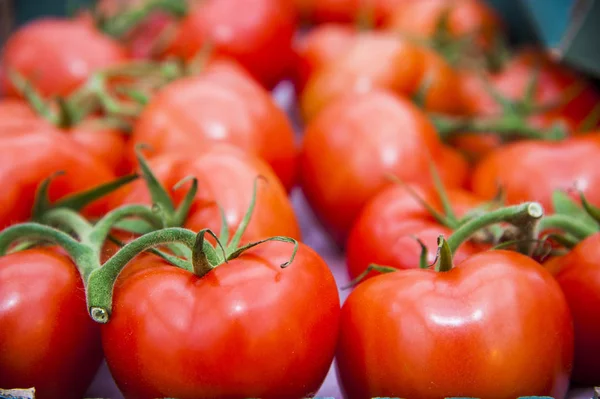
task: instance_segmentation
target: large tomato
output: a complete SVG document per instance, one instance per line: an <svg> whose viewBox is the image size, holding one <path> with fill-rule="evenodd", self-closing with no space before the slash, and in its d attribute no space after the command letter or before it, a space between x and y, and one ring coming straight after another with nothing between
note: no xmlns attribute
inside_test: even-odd
<svg viewBox="0 0 600 399"><path fill-rule="evenodd" d="M153 98L141 114L135 125L130 142L132 146L142 142L153 147L153 154L172 152L189 152L194 153L215 142L223 142L232 144L261 157L269 163L288 189L293 186L296 175L297 151L294 140L294 132L285 114L277 105L267 91L254 82L243 70L233 64L225 62L214 62L201 75L182 79L168 85Z"/></svg>
<svg viewBox="0 0 600 399"><path fill-rule="evenodd" d="M485 198L493 198L501 186L509 204L513 204L531 200L540 202L548 212L552 210L552 193L556 190L568 191L574 189L581 190L592 203L600 203L600 169L596 167L596 161L600 155L600 136L597 132L585 136L572 138L562 142L524 141L509 144L494 151L480 161L474 169L471 185L474 192Z"/></svg>
<svg viewBox="0 0 600 399"><path fill-rule="evenodd" d="M574 320L575 342L575 360L572 381L589 386L600 384L600 371L596 365L596 361L600 355L600 342L597 337L600 329L600 319L598 313L600 306L600 264L598 260L598 251L600 247L600 235L596 234L581 242L566 255L557 260L561 270L557 273L556 278L564 293L570 308Z"/></svg>
<svg viewBox="0 0 600 399"><path fill-rule="evenodd" d="M0 227L23 221L29 218L37 187L43 180L60 171L66 172L56 177L50 187L49 196L52 201L66 196L113 180L114 175L107 166L67 136L58 131L45 128L44 129L20 134L8 134L0 135L0 179L3 185L3 194L0 198ZM86 208L86 215L102 216L109 208L110 198L116 198L121 193L115 193L111 196L96 201Z"/></svg>
<svg viewBox="0 0 600 399"><path fill-rule="evenodd" d="M45 399L65 398L76 399L83 397L101 362L102 354L99 326L88 316L83 284L79 272L69 258L50 248L21 251L0 258L0 325L0 387L5 388L23 388L36 387L36 398Z"/></svg>
<svg viewBox="0 0 600 399"><path fill-rule="evenodd" d="M278 0L209 0L201 2L191 9L187 17L181 22L177 33L167 50L168 54L180 56L190 59L206 46L211 46L215 54L231 57L242 65L259 81L270 89L290 72L291 63L293 59L292 42L296 27L296 18L293 8L284 1Z"/></svg>
<svg viewBox="0 0 600 399"><path fill-rule="evenodd" d="M423 106L428 110L452 113L462 110L462 97L460 87L460 81L454 71L437 55L431 50L417 46L392 34L380 32L368 32L356 37L352 45L334 61L326 64L309 78L300 98L301 108L305 119L310 120L329 104L339 98L351 92L363 93L378 88L386 88L405 96L412 96L423 86L428 86Z"/></svg>
<svg viewBox="0 0 600 399"><path fill-rule="evenodd" d="M115 287L111 320L102 327L103 346L109 368L119 387L128 399L149 399L169 396L183 399L206 398L299 398L314 395L322 383L333 359L338 332L339 312L339 297L334 279L326 264L313 250L301 243L294 261L286 268L281 270L280 265L289 259L292 249L290 244L269 241L246 252L239 257L217 267L202 277L166 264L156 257L155 264L130 275Z"/></svg>
<svg viewBox="0 0 600 399"><path fill-rule="evenodd" d="M436 160L440 171L452 169L452 173L442 174L449 187L463 184L468 171L464 160L457 156L447 156L451 150L442 146L434 128L424 114L408 100L398 97L388 91L374 90L368 93L348 96L333 103L320 114L306 127L301 158L301 181L304 192L318 217L338 243L343 244L353 222L366 202L391 181L387 175L393 174L409 182L427 184L431 181L429 172L430 160Z"/></svg>
<svg viewBox="0 0 600 399"><path fill-rule="evenodd" d="M431 264L436 260L437 238L442 234L448 236L452 230L436 221L432 214L420 203L408 189L400 185L393 185L379 192L365 205L353 225L346 244L348 271L351 279L357 278L371 263L393 267L399 269L417 268L422 250L417 238L428 248L427 264ZM454 188L447 192L448 198L458 218L482 204L481 200L466 191ZM425 188L413 187L414 191L420 198L443 214L440 198L433 188ZM468 242L460 246L455 257L457 263L478 251L478 247ZM370 273L371 277L377 273Z"/></svg>
<svg viewBox="0 0 600 399"><path fill-rule="evenodd" d="M495 398L502 399L536 395L564 398L568 389L573 356L573 327L569 309L560 288L550 273L536 262L516 252L504 251L488 251L468 258L446 273L430 270L405 270L375 277L361 284L350 295L342 308L337 364L340 380L348 398L397 397L424 399L451 397Z"/></svg>
<svg viewBox="0 0 600 399"><path fill-rule="evenodd" d="M83 83L93 72L125 61L126 53L118 44L109 38L104 36L88 24L80 21L54 18L47 18L34 21L17 30L8 40L3 50L1 63L4 74L0 82L5 88L7 95L15 96L19 94L9 80L7 74L12 70L18 72L31 82L41 94L48 97L53 96L66 96Z"/></svg>
<svg viewBox="0 0 600 399"><path fill-rule="evenodd" d="M285 190L270 167L261 160L234 147L223 144L209 148L200 148L193 154L186 155L173 153L161 155L150 160L149 165L156 177L170 193L175 203L179 203L185 194L185 189L174 190L173 186L186 177L193 176L198 179L198 191L184 226L197 231L208 227L217 233L221 230L221 217L219 206L223 209L231 233L236 230L243 218L252 199L255 180L261 175L265 181L259 181L255 207L248 227L243 236L243 242L253 241L274 236L285 236L300 239L300 230L290 201ZM140 180L131 184L123 202L128 203L151 203L150 195L145 182Z"/></svg>

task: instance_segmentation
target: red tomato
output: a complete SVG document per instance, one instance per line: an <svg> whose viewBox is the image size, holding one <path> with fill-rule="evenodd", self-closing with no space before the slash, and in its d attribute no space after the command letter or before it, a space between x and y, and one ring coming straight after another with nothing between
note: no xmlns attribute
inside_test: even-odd
<svg viewBox="0 0 600 399"><path fill-rule="evenodd" d="M8 40L3 50L1 64L5 74L14 69L29 80L43 96L66 96L86 80L95 71L123 62L126 58L125 51L115 42L96 31L89 24L74 20L51 18L44 18L32 22L16 31ZM13 96L19 95L6 76L3 76L0 82L5 88L7 94Z"/></svg>
<svg viewBox="0 0 600 399"><path fill-rule="evenodd" d="M399 269L418 268L422 249L416 239L420 239L428 249L428 265L436 260L437 240L440 234L447 236L451 233L450 229L439 224L434 218L406 188L400 185L392 185L381 191L366 204L353 225L347 241L347 267L351 279L357 278L372 263L389 266ZM450 189L447 194L458 218L484 202L467 192L457 189ZM413 187L419 196L429 204L442 213L441 203L439 197L432 188L424 189ZM478 251L478 247L466 241L458 250L455 257L456 264ZM369 274L371 277L378 274L374 272Z"/></svg>
<svg viewBox="0 0 600 399"><path fill-rule="evenodd" d="M145 399L168 396L184 399L220 397L301 398L315 393L323 382L333 359L338 332L339 298L335 281L325 262L310 248L301 243L294 262L283 270L279 266L290 258L292 244L269 242L256 247L220 266L200 278L182 269L166 265L158 259L155 266L131 275L115 288L111 320L102 327L103 346L111 374L126 397Z"/></svg>
<svg viewBox="0 0 600 399"><path fill-rule="evenodd" d="M74 264L65 256L49 248L38 248L10 254L0 258L0 326L0 387L5 388L36 387L36 398L43 399L65 398L76 399L83 397L101 362L102 354L99 327L88 315L82 280Z"/></svg>
<svg viewBox="0 0 600 399"><path fill-rule="evenodd" d="M305 36L300 38L296 44L294 49L298 58L296 62L295 81L297 92L301 92L306 82L313 73L321 68L325 65L335 60L349 48L353 44L356 31L349 26L336 24L325 24L316 27L308 32Z"/></svg>
<svg viewBox="0 0 600 399"><path fill-rule="evenodd" d="M570 308L574 320L575 342L575 359L572 380L583 385L592 386L600 384L600 371L596 365L600 354L600 342L597 337L600 329L600 319L597 315L600 308L600 264L598 260L598 250L600 246L600 235L596 234L586 239L557 261L561 266L556 278L564 293Z"/></svg>
<svg viewBox="0 0 600 399"><path fill-rule="evenodd" d="M305 132L301 160L301 177L303 190L318 217L338 243L343 243L352 223L365 203L389 182L388 174L393 174L409 182L428 184L430 180L429 165L431 158L439 163L445 159L442 155L443 148L433 127L425 115L409 101L398 97L387 91L374 90L368 93L345 97L330 105L309 124ZM465 178L455 176L448 180L455 181ZM438 170L446 169L446 165L442 163ZM457 174L467 168L456 168Z"/></svg>
<svg viewBox="0 0 600 399"><path fill-rule="evenodd" d="M270 167L261 160L234 147L225 145L220 145L209 148L200 148L194 155L166 154L152 159L148 164L158 179L171 194L175 203L179 203L185 194L186 189L172 190L174 185L188 176L195 176L198 180L198 191L186 222L185 227L198 231L205 228L209 228L218 233L221 229L221 217L219 206L223 208L232 235L237 228L249 206L253 194L255 178L262 175L266 181L259 181L255 207L250 223L243 236L245 242L253 241L274 236L285 236L300 239L300 230L290 201L283 187ZM145 181L140 180L131 184L129 193L125 197L124 203L152 203Z"/></svg>
<svg viewBox="0 0 600 399"><path fill-rule="evenodd" d="M329 104L346 94L354 92L363 93L378 88L386 88L406 96L413 96L422 84L430 86L423 105L429 110L450 113L454 113L462 109L462 99L459 79L445 61L428 49L417 46L388 33L378 32L368 32L356 37L353 44L333 62L326 64L309 78L300 99L301 108L305 119L310 120Z"/></svg>
<svg viewBox="0 0 600 399"><path fill-rule="evenodd" d="M167 54L185 57L187 59L192 58L207 44L212 46L216 54L233 58L246 68L254 77L268 88L272 88L289 73L293 57L292 42L296 27L296 18L293 8L280 0L207 0L197 5L180 24L178 32L167 50Z"/></svg>
<svg viewBox="0 0 600 399"><path fill-rule="evenodd" d="M567 303L556 281L536 262L513 251L490 251L470 257L448 272L436 272L432 270L405 270L375 277L359 285L349 296L342 309L337 358L339 377L347 398L398 397L421 399L452 397L503 398L537 395L564 398L568 389L573 356L573 326Z"/></svg>
<svg viewBox="0 0 600 399"><path fill-rule="evenodd" d="M202 75L181 79L168 85L153 98L141 114L134 128L130 142L132 147L139 143L146 143L154 149L153 154L185 151L194 153L213 143L220 142L230 143L261 157L269 163L282 181L285 187L289 189L293 186L296 176L297 151L294 140L294 132L285 114L275 103L268 92L254 82L240 69L229 63L217 62L209 66Z"/></svg>
<svg viewBox="0 0 600 399"><path fill-rule="evenodd" d="M447 12L447 27L449 35L456 39L464 38L471 35L475 35L475 44L485 48L490 48L495 38L502 29L500 18L493 9L480 0L421 0L417 1L405 1L402 6L396 7L384 24L385 29L404 34L410 37L423 38L433 38L441 19Z"/></svg>
<svg viewBox="0 0 600 399"><path fill-rule="evenodd" d="M0 228L15 223L27 220L30 215L36 189L41 182L56 172L64 170L65 174L54 179L49 191L50 199L54 201L63 197L113 180L115 175L101 162L79 145L63 134L56 130L46 128L21 134L0 135L0 181L2 181L4 193L0 198ZM97 201L86 208L86 214L95 216L102 215L109 209L109 203L121 194L117 193Z"/></svg>
<svg viewBox="0 0 600 399"><path fill-rule="evenodd" d="M379 24L398 7L402 6L411 0L293 0L300 13L303 18L319 23L326 22L358 22L361 13L370 19L372 16L374 24Z"/></svg>
<svg viewBox="0 0 600 399"><path fill-rule="evenodd" d="M480 161L475 167L471 183L473 191L484 198L493 198L497 193L500 185L503 189L508 204L515 204L525 201L539 201L548 212L552 210L552 193L556 190L568 190L577 189L583 192L591 203L600 203L600 171L597 167L597 160L600 155L600 134L596 133L571 139L561 142L523 141L509 144L491 153Z"/></svg>

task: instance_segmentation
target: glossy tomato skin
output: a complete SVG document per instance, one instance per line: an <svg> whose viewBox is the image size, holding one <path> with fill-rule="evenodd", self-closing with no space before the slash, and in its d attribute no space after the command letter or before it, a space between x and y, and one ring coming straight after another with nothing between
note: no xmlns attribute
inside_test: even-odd
<svg viewBox="0 0 600 399"><path fill-rule="evenodd" d="M126 60L126 52L115 42L101 34L88 24L81 21L53 18L44 18L32 22L22 27L9 38L3 50L1 64L5 75L1 78L1 83L10 97L19 95L5 74L12 68L28 79L43 96L65 96L69 94L89 77L94 71L118 64Z"/></svg>
<svg viewBox="0 0 600 399"><path fill-rule="evenodd" d="M420 0L418 1L405 1L403 5L394 9L383 25L388 30L419 38L432 38L443 15L448 12L448 32L452 37L459 39L471 35L475 35L475 44L484 48L490 48L494 41L495 37L503 28L499 17L493 9L480 0Z"/></svg>
<svg viewBox="0 0 600 399"><path fill-rule="evenodd" d="M187 155L171 153L151 159L149 165L156 177L170 193L175 203L179 203L187 191L185 187L176 190L172 189L178 182L189 176L198 178L198 191L184 227L197 231L208 227L218 234L221 230L221 218L219 207L223 208L231 234L236 230L243 218L250 204L256 179L260 176L255 206L250 223L243 236L245 242L257 240L273 236L285 236L300 239L300 229L290 201L283 187L270 167L261 160L232 146L222 144L207 148L199 149L196 153ZM145 183L141 180L132 183L123 203L152 203Z"/></svg>
<svg viewBox="0 0 600 399"><path fill-rule="evenodd" d="M584 193L591 203L600 203L600 170L595 166L600 153L600 135L594 132L588 135L574 138L561 142L522 141L509 144L492 152L477 164L473 172L471 184L473 192L482 197L490 199L497 194L499 185L503 188L507 203L514 204L526 201L539 201L549 213L552 209L552 193L556 190L567 191L577 189Z"/></svg>
<svg viewBox="0 0 600 399"><path fill-rule="evenodd" d="M192 58L206 45L212 46L214 54L233 58L246 68L256 79L268 88L272 88L289 73L293 59L292 42L296 27L296 15L293 8L283 0L209 0L194 7L180 25L177 33L166 52L170 55L182 56L188 59Z"/></svg>
<svg viewBox="0 0 600 399"><path fill-rule="evenodd" d="M162 264L133 274L116 287L111 319L102 329L102 338L107 362L118 386L128 399L146 399L168 396L184 399L199 398L303 398L317 391L325 377L333 359L338 332L339 312L339 298L334 279L326 264L314 251L302 244L292 264L283 270L279 265L288 260L292 250L290 243L270 242L256 247L226 264L221 265L201 278L181 269Z"/></svg>
<svg viewBox="0 0 600 399"><path fill-rule="evenodd" d="M42 181L62 170L64 174L54 178L49 189L50 200L53 201L74 193L91 188L114 179L114 174L105 164L61 132L54 129L44 128L32 131L0 135L0 177L5 195L0 196L0 227L27 220L30 216L37 187ZM87 216L101 216L110 209L110 203L120 196L119 191L89 205L83 210Z"/></svg>
<svg viewBox="0 0 600 399"><path fill-rule="evenodd" d="M371 264L385 265L400 269L418 268L421 251L417 238L425 244L428 250L427 262L432 265L436 258L438 235L450 236L452 230L439 224L425 207L402 185L393 185L382 190L365 205L353 225L346 244L348 272L351 279L357 278ZM457 217L463 216L470 210L481 205L482 201L466 191L451 189L447 194ZM438 195L430 188L411 188L427 203L443 213ZM481 250L478 246L465 242L456 252L454 260L458 263ZM372 277L379 273L373 272L368 275Z"/></svg>
<svg viewBox="0 0 600 399"><path fill-rule="evenodd" d="M0 258L0 325L0 387L5 388L36 387L36 398L45 399L63 398L76 399L82 398L101 362L102 354L99 326L88 315L82 280L75 266L70 259L51 248L37 248L14 253Z"/></svg>
<svg viewBox="0 0 600 399"><path fill-rule="evenodd" d="M600 343L598 339L598 332L600 328L600 319L598 315L600 307L600 264L598 260L598 253L600 246L600 235L596 234L581 242L566 255L558 259L560 270L557 274L556 278L568 302L574 320L575 342L575 358L572 378L574 382L588 386L597 386L600 382L600 372L597 366L597 360L600 355Z"/></svg>
<svg viewBox="0 0 600 399"><path fill-rule="evenodd" d="M337 357L338 374L347 398L398 397L421 399L452 397L504 398L537 395L564 398L568 390L573 354L573 328L569 309L557 283L537 262L515 252L503 251L491 251L471 256L448 272L437 274L432 270L406 270L378 276L358 285L345 302L342 311Z"/></svg>
<svg viewBox="0 0 600 399"><path fill-rule="evenodd" d="M287 189L291 189L296 179L297 151L294 140L294 132L285 114L276 104L267 91L254 82L243 70L233 64L225 62L214 62L201 75L182 79L168 85L153 98L144 110L135 125L130 142L130 158L135 165L133 147L139 143L144 143L151 146L155 155L170 152L196 152L214 143L229 143L241 148L248 152L259 156L271 165Z"/></svg>
<svg viewBox="0 0 600 399"><path fill-rule="evenodd" d="M343 244L353 222L366 202L381 189L391 182L388 175L393 174L406 181L427 185L432 181L429 169L430 159L437 160L443 149L434 128L423 113L408 100L397 97L389 92L376 90L369 93L345 97L328 107L306 128L301 158L301 181L304 192L314 211L332 236L339 244ZM464 179L454 176L447 180L455 181ZM445 169L445 165L439 165L440 170Z"/></svg>

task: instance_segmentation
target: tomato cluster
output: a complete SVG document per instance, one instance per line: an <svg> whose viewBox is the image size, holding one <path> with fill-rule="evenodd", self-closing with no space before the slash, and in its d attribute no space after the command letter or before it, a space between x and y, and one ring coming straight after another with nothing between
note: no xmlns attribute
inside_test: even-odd
<svg viewBox="0 0 600 399"><path fill-rule="evenodd" d="M35 387L37 399L83 398L104 359L119 390L126 399L297 398L315 396L334 362L341 391L346 398L398 397L424 399L451 397L512 398L535 395L567 398L570 386L600 386L600 260L600 173L595 164L600 152L600 93L588 79L539 48L508 48L503 20L482 0L103 0L69 18L41 18L18 28L7 41L0 56L0 274L0 390ZM289 195L303 194L330 240L346 260L346 277L335 276L323 257L303 241L300 216ZM298 113L283 109L270 91L284 80L293 84Z"/></svg>

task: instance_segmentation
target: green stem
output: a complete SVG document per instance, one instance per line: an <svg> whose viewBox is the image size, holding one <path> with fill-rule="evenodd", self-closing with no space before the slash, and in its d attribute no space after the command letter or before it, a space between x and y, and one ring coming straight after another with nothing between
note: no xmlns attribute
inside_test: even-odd
<svg viewBox="0 0 600 399"><path fill-rule="evenodd" d="M580 240L582 240L598 232L599 231L597 227L583 223L572 216L559 214L554 214L542 218L538 227L540 231L555 229L557 229L567 233L575 237Z"/></svg>
<svg viewBox="0 0 600 399"><path fill-rule="evenodd" d="M504 222L512 224L521 229L524 235L533 235L538 221L543 215L543 208L539 203L533 202L528 202L519 205L502 208L485 214L480 217L472 219L465 223L450 236L447 241L449 247L452 253L455 253L459 246L470 238L477 231L494 224Z"/></svg>
<svg viewBox="0 0 600 399"><path fill-rule="evenodd" d="M77 212L67 208L58 208L54 209L50 209L41 216L41 221L47 224L61 226L67 228L72 231L83 241L87 240L91 231L93 230L93 226L83 217Z"/></svg>
<svg viewBox="0 0 600 399"><path fill-rule="evenodd" d="M438 252L437 261L435 267L435 272L445 272L450 271L453 267L453 263L452 259L453 253L449 245L448 241L445 240L443 236L438 236Z"/></svg>
<svg viewBox="0 0 600 399"><path fill-rule="evenodd" d="M227 261L225 251L217 236L210 229L204 229L199 232L196 238L192 255L192 262L194 274L199 277L202 277L211 271L220 264ZM221 258L215 250L205 238L206 233L212 236L223 251L223 255Z"/></svg>
<svg viewBox="0 0 600 399"><path fill-rule="evenodd" d="M161 230L149 233L127 244L112 257L100 268L92 272L88 280L87 295L88 308L92 319L100 323L107 323L112 310L112 298L114 285L119 274L124 267L134 258L143 251L169 243L180 242L193 250L196 240L196 235L193 231L181 228L168 228Z"/></svg>

